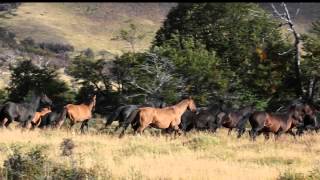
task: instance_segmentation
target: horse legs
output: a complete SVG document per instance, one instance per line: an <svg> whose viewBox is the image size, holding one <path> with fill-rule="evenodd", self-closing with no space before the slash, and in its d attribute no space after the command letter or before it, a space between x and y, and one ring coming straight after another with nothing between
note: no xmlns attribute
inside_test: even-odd
<svg viewBox="0 0 320 180"><path fill-rule="evenodd" d="M251 129L251 131L249 132L250 138L251 136L252 141L255 141L257 136L261 134L262 132L262 128L255 128Z"/></svg>
<svg viewBox="0 0 320 180"><path fill-rule="evenodd" d="M245 133L245 129L241 128L242 129L238 129L238 133L237 138L239 138Z"/></svg>
<svg viewBox="0 0 320 180"><path fill-rule="evenodd" d="M233 128L229 128L228 135L231 135L231 131L232 133Z"/></svg>
<svg viewBox="0 0 320 180"><path fill-rule="evenodd" d="M183 133L182 132L178 125L174 125L176 126L173 126L173 128L175 131L174 135L176 138L177 133L179 136Z"/></svg>
<svg viewBox="0 0 320 180"><path fill-rule="evenodd" d="M4 118L1 123L2 128L6 127L6 125L9 120L8 118Z"/></svg>
<svg viewBox="0 0 320 180"><path fill-rule="evenodd" d="M119 138L122 138L124 135L126 130L130 124L128 123L123 122L122 125L122 130L119 136ZM118 128L120 126L119 124Z"/></svg>
<svg viewBox="0 0 320 180"><path fill-rule="evenodd" d="M291 129L286 132L293 136L296 141L296 135L292 130L293 129Z"/></svg>
<svg viewBox="0 0 320 180"><path fill-rule="evenodd" d="M279 138L284 132L280 130L276 132L275 135L275 140L277 141Z"/></svg>
<svg viewBox="0 0 320 180"><path fill-rule="evenodd" d="M138 132L141 136L145 128L149 126L149 124L140 124L140 125L135 132L136 135L136 132Z"/></svg>
<svg viewBox="0 0 320 180"><path fill-rule="evenodd" d="M88 133L88 119L84 121L83 121L80 128L82 134L84 134L84 128L86 125L87 131Z"/></svg>
<svg viewBox="0 0 320 180"><path fill-rule="evenodd" d="M69 131L71 131L74 124L75 124L74 121L73 121L70 119Z"/></svg>
<svg viewBox="0 0 320 180"><path fill-rule="evenodd" d="M269 132L263 132L265 138L265 142L266 141L270 139L270 135Z"/></svg>

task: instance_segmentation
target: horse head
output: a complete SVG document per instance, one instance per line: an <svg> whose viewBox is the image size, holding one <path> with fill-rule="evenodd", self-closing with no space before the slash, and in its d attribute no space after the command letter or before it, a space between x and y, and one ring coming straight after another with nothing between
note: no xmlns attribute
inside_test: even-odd
<svg viewBox="0 0 320 180"><path fill-rule="evenodd" d="M47 105L52 106L52 100L49 98L48 98L46 94L42 93L41 92L40 98L40 102L43 104Z"/></svg>
<svg viewBox="0 0 320 180"><path fill-rule="evenodd" d="M304 116L304 118L308 118L313 121L316 121L316 115L317 111L318 111L316 107L310 104L304 104L302 111Z"/></svg>
<svg viewBox="0 0 320 180"><path fill-rule="evenodd" d="M197 110L194 100L189 96L188 101L188 109L192 111L192 112L196 112Z"/></svg>
<svg viewBox="0 0 320 180"><path fill-rule="evenodd" d="M290 106L289 109L288 113L290 114L293 119L293 123L296 125L300 125L303 124L304 116L303 110L303 106L297 105L298 104L294 104Z"/></svg>

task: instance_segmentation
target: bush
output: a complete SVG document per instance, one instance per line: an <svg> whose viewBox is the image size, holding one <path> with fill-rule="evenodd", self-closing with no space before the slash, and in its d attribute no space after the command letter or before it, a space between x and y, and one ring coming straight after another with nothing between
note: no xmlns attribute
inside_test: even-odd
<svg viewBox="0 0 320 180"><path fill-rule="evenodd" d="M6 179L13 180L31 180L36 179L40 177L44 177L45 176L45 172L43 168L47 160L45 156L44 156L42 152L44 147L42 146L37 146L27 153L23 155L21 151L20 147L14 146L12 148L13 152L8 158L8 159L4 161L4 169L1 171L7 175L5 175Z"/></svg>
<svg viewBox="0 0 320 180"><path fill-rule="evenodd" d="M65 167L61 166L55 166L52 171L52 179L57 180L71 179L74 180L85 180L89 179L89 180L93 179L97 179L96 174L95 176L94 171L90 170L86 170L82 168L73 168L69 169Z"/></svg>
<svg viewBox="0 0 320 180"><path fill-rule="evenodd" d="M316 167L312 170L308 172L310 173L305 174L301 173L297 173L290 170L287 170L283 173L281 173L278 179L281 180L316 180L320 179L320 166Z"/></svg>
<svg viewBox="0 0 320 180"><path fill-rule="evenodd" d="M42 42L44 43L40 43L39 46L42 49L46 50L59 54L59 53L63 53L71 51L74 51L74 47L72 45L66 44L52 43L48 43Z"/></svg>

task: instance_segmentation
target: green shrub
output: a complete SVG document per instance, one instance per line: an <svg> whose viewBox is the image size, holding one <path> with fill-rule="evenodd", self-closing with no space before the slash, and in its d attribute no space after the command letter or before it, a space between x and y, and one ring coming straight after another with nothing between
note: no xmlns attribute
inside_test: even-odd
<svg viewBox="0 0 320 180"><path fill-rule="evenodd" d="M46 163L47 159L46 158L43 154L43 150L44 146L37 146L29 151L28 153L24 154L21 153L21 148L17 146L14 146L10 149L12 149L13 153L9 156L7 160L4 161L4 168L2 171L5 175L6 179L11 180L30 180L37 179L40 177L44 177L45 175L44 167Z"/></svg>

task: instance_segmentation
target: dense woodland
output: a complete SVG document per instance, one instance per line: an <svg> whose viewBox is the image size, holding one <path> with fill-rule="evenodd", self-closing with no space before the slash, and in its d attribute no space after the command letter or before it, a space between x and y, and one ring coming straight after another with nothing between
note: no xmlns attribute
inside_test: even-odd
<svg viewBox="0 0 320 180"><path fill-rule="evenodd" d="M80 52L75 52L74 47L68 44L48 43L39 43L30 38L19 40L15 39L15 34L2 27L0 30L2 47L14 49L14 53L18 54L18 58L11 61L0 61L4 65L10 66L11 77L8 89L1 90L0 97L2 102L8 100L19 102L28 97L30 90L38 90L47 94L54 102L56 106L61 106L69 102L80 102L93 92L97 94L97 107L96 112L103 114L107 113L121 104L139 104L151 101L164 101L168 104L172 104L187 96L193 96L198 106L205 106L221 100L225 103L235 107L254 104L258 109L275 110L295 99L299 98L317 103L319 96L320 21L314 21L311 28L308 32L297 36L303 45L298 48L300 62L297 67L297 48L295 48L295 37L293 31L282 26L290 25L274 12L265 10L255 3L181 3L171 9L161 27L157 32L149 50L144 52L137 51L135 45L145 37L142 26L132 24L126 29L121 30L113 40L127 42L131 50L120 55L112 56L107 52L95 52L89 48ZM1 18L10 18L19 6L18 4L0 4ZM57 67L65 67L65 73L73 77L78 88L69 85L58 78ZM285 12L285 6L279 5L276 8L281 14ZM294 23L296 12L289 8Z"/></svg>

